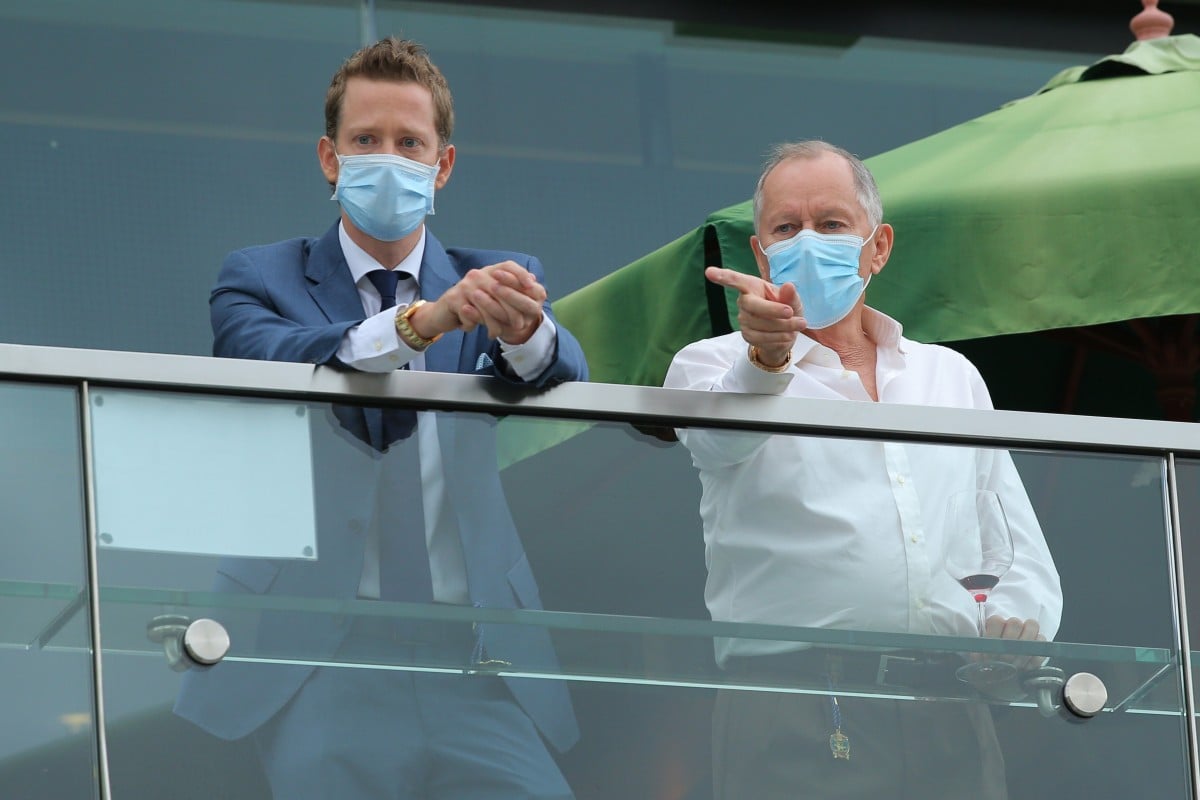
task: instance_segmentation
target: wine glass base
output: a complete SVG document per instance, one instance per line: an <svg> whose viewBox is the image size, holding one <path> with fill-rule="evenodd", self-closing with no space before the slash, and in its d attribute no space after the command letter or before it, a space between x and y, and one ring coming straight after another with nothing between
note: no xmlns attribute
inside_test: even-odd
<svg viewBox="0 0 1200 800"><path fill-rule="evenodd" d="M1016 667L1009 662L986 660L984 661L974 661L966 664L956 670L956 678L978 689L985 689L1009 682L1014 679L1017 673Z"/></svg>

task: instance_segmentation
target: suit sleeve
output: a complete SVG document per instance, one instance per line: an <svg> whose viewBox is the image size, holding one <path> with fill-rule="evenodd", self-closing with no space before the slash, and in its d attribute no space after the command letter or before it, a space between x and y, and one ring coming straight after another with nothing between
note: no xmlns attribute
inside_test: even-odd
<svg viewBox="0 0 1200 800"><path fill-rule="evenodd" d="M509 383L532 386L538 388L548 388L567 381L587 381L589 373L582 347L570 332L555 318L548 298L543 304L543 313L553 321L556 329L556 339L554 345L554 355L550 363L540 374L529 380L525 380L505 369L500 344L496 339L490 342L488 354L493 363L493 374ZM544 269L537 258L530 256L524 266L544 285Z"/></svg>
<svg viewBox="0 0 1200 800"><path fill-rule="evenodd" d="M344 321L321 325L306 325L290 319L282 300L283 292L273 292L262 274L261 264L244 251L231 253L224 261L215 287L210 297L210 314L214 336L213 355L220 357L337 365L336 352L345 332L362 320Z"/></svg>

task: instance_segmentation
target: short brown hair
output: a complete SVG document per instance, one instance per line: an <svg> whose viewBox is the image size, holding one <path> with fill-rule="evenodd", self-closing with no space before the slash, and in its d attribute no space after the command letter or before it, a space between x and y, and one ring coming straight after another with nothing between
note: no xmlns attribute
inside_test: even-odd
<svg viewBox="0 0 1200 800"><path fill-rule="evenodd" d="M327 91L325 105L325 135L335 140L340 118L340 114L347 81L353 77L416 83L428 89L433 97L435 113L435 125L439 139L439 150L449 143L454 124L453 102L447 81L439 69L431 61L425 48L416 42L392 36L358 50L345 61L334 75Z"/></svg>

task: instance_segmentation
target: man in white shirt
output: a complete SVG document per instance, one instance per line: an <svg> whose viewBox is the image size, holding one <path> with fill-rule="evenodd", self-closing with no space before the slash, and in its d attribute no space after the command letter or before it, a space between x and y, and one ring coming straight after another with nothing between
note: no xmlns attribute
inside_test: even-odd
<svg viewBox="0 0 1200 800"><path fill-rule="evenodd" d="M952 494L988 489L1000 497L1012 531L1013 565L986 599L985 635L1028 640L1051 639L1060 621L1061 595L1056 569L1013 463L1005 451L685 429L678 432L700 472L708 577L705 596L713 620L846 629L977 636L977 604L945 569L950 540L945 518ZM675 356L664 383L671 388L991 409L988 392L976 369L957 352L904 339L899 323L864 305L866 283L886 265L893 241L874 180L862 162L842 149L816 140L778 146L765 166L754 195L754 235L749 239L761 277L710 267L707 279L738 292L739 332L691 344ZM1006 797L1002 760L988 710L984 705L925 703L722 690L714 715L714 777L716 797ZM936 681L953 682L957 661L905 653L911 660L748 639L717 640L717 661L731 673L827 682L830 688L867 683L936 694Z"/></svg>

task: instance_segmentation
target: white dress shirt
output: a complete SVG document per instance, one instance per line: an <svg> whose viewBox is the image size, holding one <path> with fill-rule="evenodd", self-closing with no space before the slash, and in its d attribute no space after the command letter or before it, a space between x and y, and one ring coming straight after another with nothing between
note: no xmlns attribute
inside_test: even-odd
<svg viewBox="0 0 1200 800"><path fill-rule="evenodd" d="M1061 614L1061 593L1057 571L1017 471L1005 450L680 428L678 437L690 450L702 483L701 507L708 572L705 598L713 620L859 630L976 635L977 613L974 600L944 569L947 544L946 513L951 493L990 488L999 494L1014 537L1014 564L987 598L986 613L1037 620L1048 640L1056 634ZM801 334L793 350L793 364L783 373L770 373L752 365L740 331L688 345L674 357L664 384L671 388L871 401L856 371L844 369L836 353ZM978 371L957 351L905 340L897 321L867 307L863 325L877 345L876 387L881 402L991 409L990 397ZM783 652L799 646L789 642L717 639L717 658Z"/></svg>
<svg viewBox="0 0 1200 800"><path fill-rule="evenodd" d="M414 278L398 283L396 291L397 308L381 310L381 297L367 274L383 266L351 240L343 225L339 225L339 239L346 261L356 285L367 319L346 332L337 352L338 359L350 367L369 372L389 372L407 365L410 370L424 370L424 354L409 347L396 334L394 322L396 313L415 301L419 294L420 269L426 242L424 226L418 242L408 256L392 268L410 273ZM429 554L434 601L470 605L465 563L457 523L447 497L435 412L417 412L417 432L427 549ZM500 344L505 364L522 379L529 380L540 374L553 360L557 328L546 316L531 339L521 345ZM365 553L363 572L358 593L360 597L377 599L380 595L378 529L372 526Z"/></svg>

